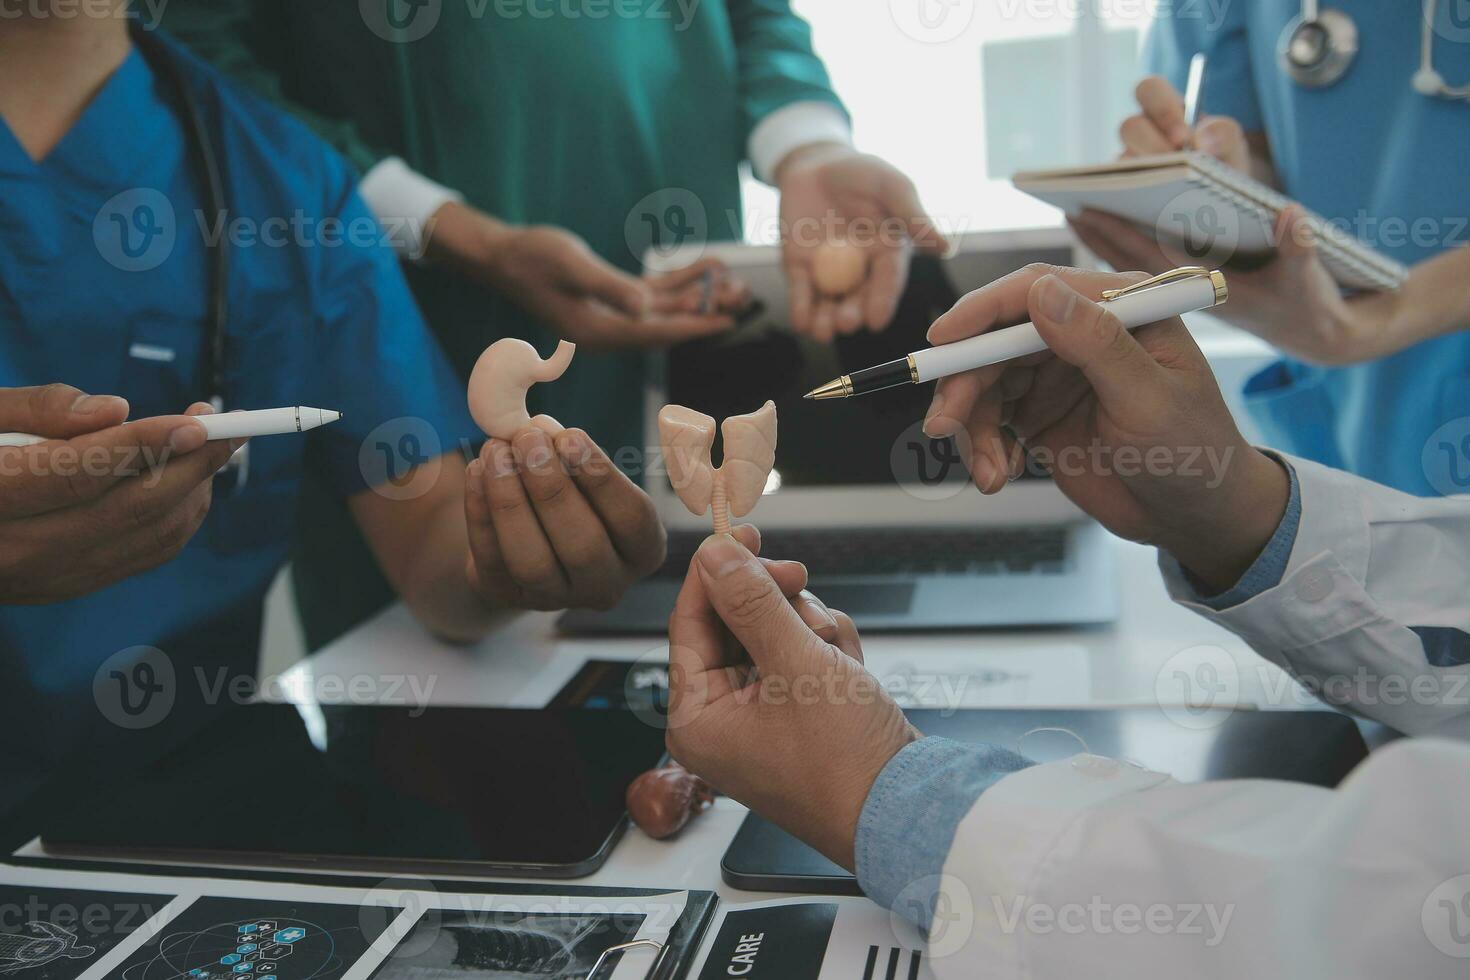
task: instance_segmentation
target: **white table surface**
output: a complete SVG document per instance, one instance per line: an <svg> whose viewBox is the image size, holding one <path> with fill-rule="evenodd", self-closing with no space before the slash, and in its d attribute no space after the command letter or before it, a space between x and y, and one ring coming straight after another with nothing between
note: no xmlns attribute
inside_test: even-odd
<svg viewBox="0 0 1470 980"><path fill-rule="evenodd" d="M1259 659L1241 640L1168 601L1151 549L1117 541L1123 614L1117 624L1101 628L934 634L875 634L865 638L866 661L881 679L896 671L957 670L1009 674L1014 680L968 694L989 707L1179 705L1180 677L1200 677L1222 690L1227 701L1266 708L1294 708L1308 706L1283 672ZM575 638L557 634L551 614L511 614L476 647L453 647L431 639L401 606L392 607L280 676L277 688L294 700L404 700L416 691L427 703L539 708L589 659L666 660L666 645L655 638ZM672 842L656 842L631 828L600 872L571 884L713 890L731 901L751 901L775 896L731 888L721 881L719 860L747 812L739 804L723 798Z"/></svg>

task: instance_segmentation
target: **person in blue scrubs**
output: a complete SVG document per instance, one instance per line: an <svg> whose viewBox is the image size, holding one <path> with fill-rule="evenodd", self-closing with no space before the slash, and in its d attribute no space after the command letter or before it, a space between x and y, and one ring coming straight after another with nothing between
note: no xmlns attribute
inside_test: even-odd
<svg viewBox="0 0 1470 980"><path fill-rule="evenodd" d="M1248 382L1246 401L1268 444L1418 495L1470 491L1470 230L1470 132L1464 100L1419 91L1414 81L1421 68L1421 29L1429 16L1432 66L1449 85L1470 83L1470 32L1452 20L1454 2L1408 3L1338 0L1332 5L1356 22L1360 50L1344 77L1330 85L1311 89L1295 82L1278 62L1277 46L1289 23L1302 12L1298 0L1251 0L1227 4L1170 5L1162 8L1146 45L1146 60L1159 75L1139 85L1140 112L1121 127L1127 153L1142 155L1195 146L1280 187L1285 193L1387 255L1412 266L1409 279L1398 292L1343 297L1323 268L1298 210L1287 212L1277 230L1281 249L1264 269L1231 271L1231 299L1220 315L1291 354ZM1084 243L1115 268L1160 271L1175 265L1148 236L1117 218L1086 212L1073 224ZM1194 53L1207 54L1201 118L1194 132L1186 125L1180 95Z"/></svg>
<svg viewBox="0 0 1470 980"><path fill-rule="evenodd" d="M101 760L133 731L169 732L240 697L255 674L264 594L289 553L298 489L307 470L319 472L344 499L398 592L427 629L456 642L480 637L499 608L605 606L662 561L665 540L651 503L579 429L551 437L529 427L511 442L482 440L467 413L464 390L426 330L379 224L361 201L349 166L298 123L223 79L166 37L141 33L123 0L106 15L55 0L0 18L0 430L48 436L41 445L0 450L0 811L68 762ZM341 410L343 420L310 433L254 439L244 467L233 443L205 443L203 427L178 412L213 395L230 411L302 405ZM216 385L209 324L216 283L210 237L229 235L225 332ZM225 214L214 214L199 162L201 132L218 160ZM202 125L192 128L186 92Z"/></svg>

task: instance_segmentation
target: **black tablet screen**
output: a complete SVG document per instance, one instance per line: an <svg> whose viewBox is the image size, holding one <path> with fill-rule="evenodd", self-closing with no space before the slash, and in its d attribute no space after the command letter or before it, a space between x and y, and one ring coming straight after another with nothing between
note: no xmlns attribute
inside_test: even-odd
<svg viewBox="0 0 1470 980"><path fill-rule="evenodd" d="M442 867L444 863L489 863L541 874L584 872L623 825L625 788L641 772L656 765L664 753L663 732L628 711L533 711L444 707L429 708L254 704L228 711L180 746L139 770L120 766L110 778L95 772L71 789L67 805L48 808L41 833L48 849L105 849L166 855L176 852L214 852L267 861L312 857L344 867L390 862Z"/></svg>

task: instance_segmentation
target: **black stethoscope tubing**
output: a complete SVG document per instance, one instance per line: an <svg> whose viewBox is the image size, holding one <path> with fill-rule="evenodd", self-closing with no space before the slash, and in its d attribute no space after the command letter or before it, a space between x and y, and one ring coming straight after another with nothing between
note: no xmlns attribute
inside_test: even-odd
<svg viewBox="0 0 1470 980"><path fill-rule="evenodd" d="M166 81L178 103L179 112L196 177L201 185L212 228L222 228L228 210L220 164L199 101L172 52L146 30L139 27L132 31L134 44L156 73ZM209 259L209 297L206 315L208 336L202 355L202 376L208 386L203 400L212 404L217 411L222 410L225 383L224 368L226 361L226 326L228 322L230 258L228 235L218 234L205 243Z"/></svg>

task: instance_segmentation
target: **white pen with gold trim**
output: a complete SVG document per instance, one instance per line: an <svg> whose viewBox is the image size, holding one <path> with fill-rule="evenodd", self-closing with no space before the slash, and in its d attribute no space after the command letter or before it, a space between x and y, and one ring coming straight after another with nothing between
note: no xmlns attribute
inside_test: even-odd
<svg viewBox="0 0 1470 980"><path fill-rule="evenodd" d="M1044 351L1048 347L1033 323L1026 323L991 331L960 341L915 352L903 358L841 376L804 395L806 399L827 400L852 397L910 383L922 383ZM1228 290L1223 273L1199 267L1184 267L1126 287L1103 292L1100 302L1130 330L1155 322L1220 305L1227 300Z"/></svg>

